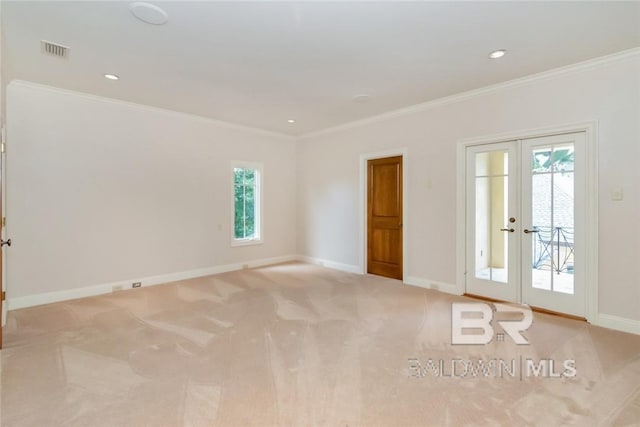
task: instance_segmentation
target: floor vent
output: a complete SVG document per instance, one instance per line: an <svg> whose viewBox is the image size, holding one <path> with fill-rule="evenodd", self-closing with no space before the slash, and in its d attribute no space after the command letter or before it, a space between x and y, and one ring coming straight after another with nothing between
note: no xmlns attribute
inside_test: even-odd
<svg viewBox="0 0 640 427"><path fill-rule="evenodd" d="M43 40L41 42L41 47L42 53L52 56L63 58L67 58L69 49L68 47Z"/></svg>

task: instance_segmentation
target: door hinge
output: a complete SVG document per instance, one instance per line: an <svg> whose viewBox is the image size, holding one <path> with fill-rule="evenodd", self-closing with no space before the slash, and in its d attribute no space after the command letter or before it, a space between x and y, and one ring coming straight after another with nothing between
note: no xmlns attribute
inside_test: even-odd
<svg viewBox="0 0 640 427"><path fill-rule="evenodd" d="M2 291L2 292L1 296L3 302L4 301L6 300L6 291Z"/></svg>
<svg viewBox="0 0 640 427"><path fill-rule="evenodd" d="M0 151L1 153L5 153L6 151L6 145L5 143L1 143L0 146Z"/></svg>
<svg viewBox="0 0 640 427"><path fill-rule="evenodd" d="M2 227L5 227L6 225L6 217L2 217Z"/></svg>

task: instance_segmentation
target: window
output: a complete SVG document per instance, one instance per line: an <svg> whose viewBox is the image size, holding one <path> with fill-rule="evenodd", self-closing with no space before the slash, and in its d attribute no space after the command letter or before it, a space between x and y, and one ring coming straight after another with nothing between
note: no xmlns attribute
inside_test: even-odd
<svg viewBox="0 0 640 427"><path fill-rule="evenodd" d="M260 164L234 164L232 169L233 173L233 224L232 245L236 246L241 245L261 243L261 182L262 168Z"/></svg>

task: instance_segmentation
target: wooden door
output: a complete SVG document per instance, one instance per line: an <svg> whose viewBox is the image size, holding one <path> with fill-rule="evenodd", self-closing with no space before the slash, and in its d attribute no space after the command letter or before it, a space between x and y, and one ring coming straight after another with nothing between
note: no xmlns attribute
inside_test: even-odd
<svg viewBox="0 0 640 427"><path fill-rule="evenodd" d="M403 280L403 235L402 231L403 223L403 209L402 156L368 160L367 231L367 273Z"/></svg>

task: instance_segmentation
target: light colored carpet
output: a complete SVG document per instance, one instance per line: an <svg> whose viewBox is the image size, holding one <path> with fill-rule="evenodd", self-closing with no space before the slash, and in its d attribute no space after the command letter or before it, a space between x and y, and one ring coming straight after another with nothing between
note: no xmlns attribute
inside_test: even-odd
<svg viewBox="0 0 640 427"><path fill-rule="evenodd" d="M2 352L2 426L320 426L541 425L637 425L640 421L640 337L591 326L585 323L536 313L532 327L525 333L532 345L517 346L507 338L484 346L451 346L451 302L470 300L413 287L383 278L349 274L298 263L294 263L218 275L10 312ZM456 359L575 359L576 378L536 378L521 374L503 377L438 377L426 369L424 377L416 377L416 362L426 367L428 360Z"/></svg>

